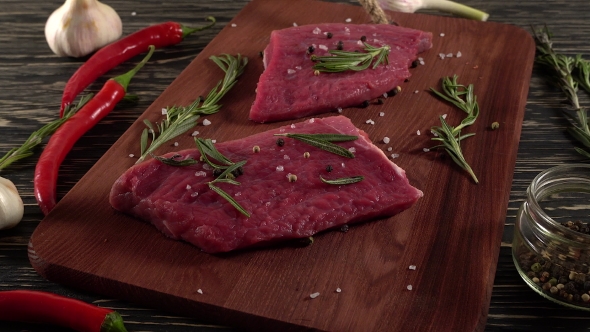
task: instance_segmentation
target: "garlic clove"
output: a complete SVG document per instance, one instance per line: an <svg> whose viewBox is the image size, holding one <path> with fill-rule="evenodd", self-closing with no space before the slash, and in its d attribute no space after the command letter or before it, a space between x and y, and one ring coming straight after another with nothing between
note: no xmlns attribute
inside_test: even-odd
<svg viewBox="0 0 590 332"><path fill-rule="evenodd" d="M66 0L64 4L53 12L48 19L45 26L45 35L48 45L54 53L60 56L82 57L118 39L122 34L122 23L120 18L116 11L111 7L96 0Z"/></svg>
<svg viewBox="0 0 590 332"><path fill-rule="evenodd" d="M10 180L0 177L0 230L15 227L21 220L24 213L24 205L16 187Z"/></svg>

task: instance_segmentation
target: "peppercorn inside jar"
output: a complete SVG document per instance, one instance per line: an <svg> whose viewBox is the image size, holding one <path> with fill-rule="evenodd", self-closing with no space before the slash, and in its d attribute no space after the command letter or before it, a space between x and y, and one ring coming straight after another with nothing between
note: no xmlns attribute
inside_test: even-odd
<svg viewBox="0 0 590 332"><path fill-rule="evenodd" d="M520 208L517 215L512 246L513 260L520 275L533 290L550 300L569 307L590 311L590 228L588 223L590 219L590 165L578 164L576 165L562 165L545 170L536 176L527 190L527 198Z"/></svg>

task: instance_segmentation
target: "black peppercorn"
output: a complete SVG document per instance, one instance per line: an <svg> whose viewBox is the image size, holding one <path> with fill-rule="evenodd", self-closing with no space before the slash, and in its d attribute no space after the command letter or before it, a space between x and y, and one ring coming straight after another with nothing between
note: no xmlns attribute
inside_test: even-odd
<svg viewBox="0 0 590 332"><path fill-rule="evenodd" d="M213 175L216 177L220 176L223 172L223 170L218 168L215 168L213 171Z"/></svg>
<svg viewBox="0 0 590 332"><path fill-rule="evenodd" d="M326 167L326 171L329 172L330 172L334 169L333 168L331 165L327 165Z"/></svg>
<svg viewBox="0 0 590 332"><path fill-rule="evenodd" d="M416 68L418 66L419 62L418 60L414 60L411 64L411 68Z"/></svg>
<svg viewBox="0 0 590 332"><path fill-rule="evenodd" d="M369 104L370 104L368 100L366 100L362 102L360 106L361 108L365 108L369 106Z"/></svg>
<svg viewBox="0 0 590 332"><path fill-rule="evenodd" d="M345 224L341 226L340 231L345 233L348 232L349 228L350 227L346 224Z"/></svg>
<svg viewBox="0 0 590 332"><path fill-rule="evenodd" d="M384 104L383 98L382 100L380 97L377 101L377 104L381 105Z"/></svg>
<svg viewBox="0 0 590 332"><path fill-rule="evenodd" d="M309 54L313 53L315 51L315 47L312 45L308 47L307 52Z"/></svg>
<svg viewBox="0 0 590 332"><path fill-rule="evenodd" d="M363 42L365 42L367 38L365 37L367 36L362 35L364 36L361 36L360 40Z"/></svg>
<svg viewBox="0 0 590 332"><path fill-rule="evenodd" d="M278 138L280 139L277 139L276 144L281 147L284 146L284 140L282 138Z"/></svg>
<svg viewBox="0 0 590 332"><path fill-rule="evenodd" d="M326 35L328 39L331 39L333 36L334 35L330 32L329 31Z"/></svg>

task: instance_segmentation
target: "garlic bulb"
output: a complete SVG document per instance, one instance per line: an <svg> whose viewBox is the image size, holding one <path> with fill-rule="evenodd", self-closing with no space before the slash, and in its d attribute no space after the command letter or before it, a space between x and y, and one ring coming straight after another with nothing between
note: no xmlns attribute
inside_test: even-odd
<svg viewBox="0 0 590 332"><path fill-rule="evenodd" d="M54 53L60 56L82 57L118 39L122 34L122 23L120 17L113 8L96 0L66 0L64 4L52 13L48 19L45 26L45 36L49 46Z"/></svg>
<svg viewBox="0 0 590 332"><path fill-rule="evenodd" d="M0 230L14 227L21 221L24 211L24 206L21 198L14 184L10 180L0 177Z"/></svg>

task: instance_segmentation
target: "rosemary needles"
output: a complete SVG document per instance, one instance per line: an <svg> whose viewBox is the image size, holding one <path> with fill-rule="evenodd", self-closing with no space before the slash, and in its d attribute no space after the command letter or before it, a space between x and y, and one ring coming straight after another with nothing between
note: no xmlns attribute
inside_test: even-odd
<svg viewBox="0 0 590 332"><path fill-rule="evenodd" d="M453 104L463 111L467 114L458 126L453 127L448 124L442 116L440 118L441 126L434 126L430 129L435 136L431 139L442 143L432 148L443 148L449 154L453 161L468 173L477 184L479 182L475 174L463 155L460 145L460 141L476 134L472 133L462 135L461 130L473 124L479 115L479 107L476 96L474 94L474 88L472 83L467 86L457 83L458 76L454 75L452 78L448 77L443 77L442 84L443 91L440 92L433 88L430 89L435 95Z"/></svg>
<svg viewBox="0 0 590 332"><path fill-rule="evenodd" d="M221 107L219 103L220 99L236 84L238 78L242 73L249 59L238 54L236 57L226 54L219 57L211 55L210 59L222 69L225 73L224 79L219 81L216 85L202 101L200 96L194 102L188 106L175 106L167 108L166 118L159 123L153 124L148 119L144 120L146 127L143 131L141 137L141 155L136 163L140 163L149 155L166 142L186 132L192 128L201 115L208 115L218 112ZM151 143L148 143L151 135Z"/></svg>
<svg viewBox="0 0 590 332"><path fill-rule="evenodd" d="M33 155L33 149L41 143L47 137L51 135L65 122L88 102L93 97L92 93L87 95L83 96L75 107L68 106L64 112L64 116L48 123L36 131L32 133L29 137L20 147L9 150L4 156L0 158L0 171L17 161Z"/></svg>
<svg viewBox="0 0 590 332"><path fill-rule="evenodd" d="M534 36L537 47L537 54L535 61L539 64L548 69L551 78L554 79L553 83L560 88L566 97L571 110L563 109L563 114L572 126L567 130L572 136L586 147L590 149L590 130L587 112L587 108L581 106L577 94L579 86L588 93L590 93L590 63L579 55L573 57L558 53L554 50L549 29L545 26L544 28L538 30L533 27ZM576 151L586 157L590 158L590 152L581 148L575 147ZM575 116L571 113L572 109Z"/></svg>
<svg viewBox="0 0 590 332"><path fill-rule="evenodd" d="M330 56L320 56L312 55L311 60L316 62L313 68L316 75L322 72L328 72L330 73L348 71L347 70L359 71L367 69L373 63L372 69L374 69L380 64L388 64L388 56L391 48L387 45L380 47L376 47L364 42L364 47L365 53L361 52L357 52L337 50L329 50Z"/></svg>

